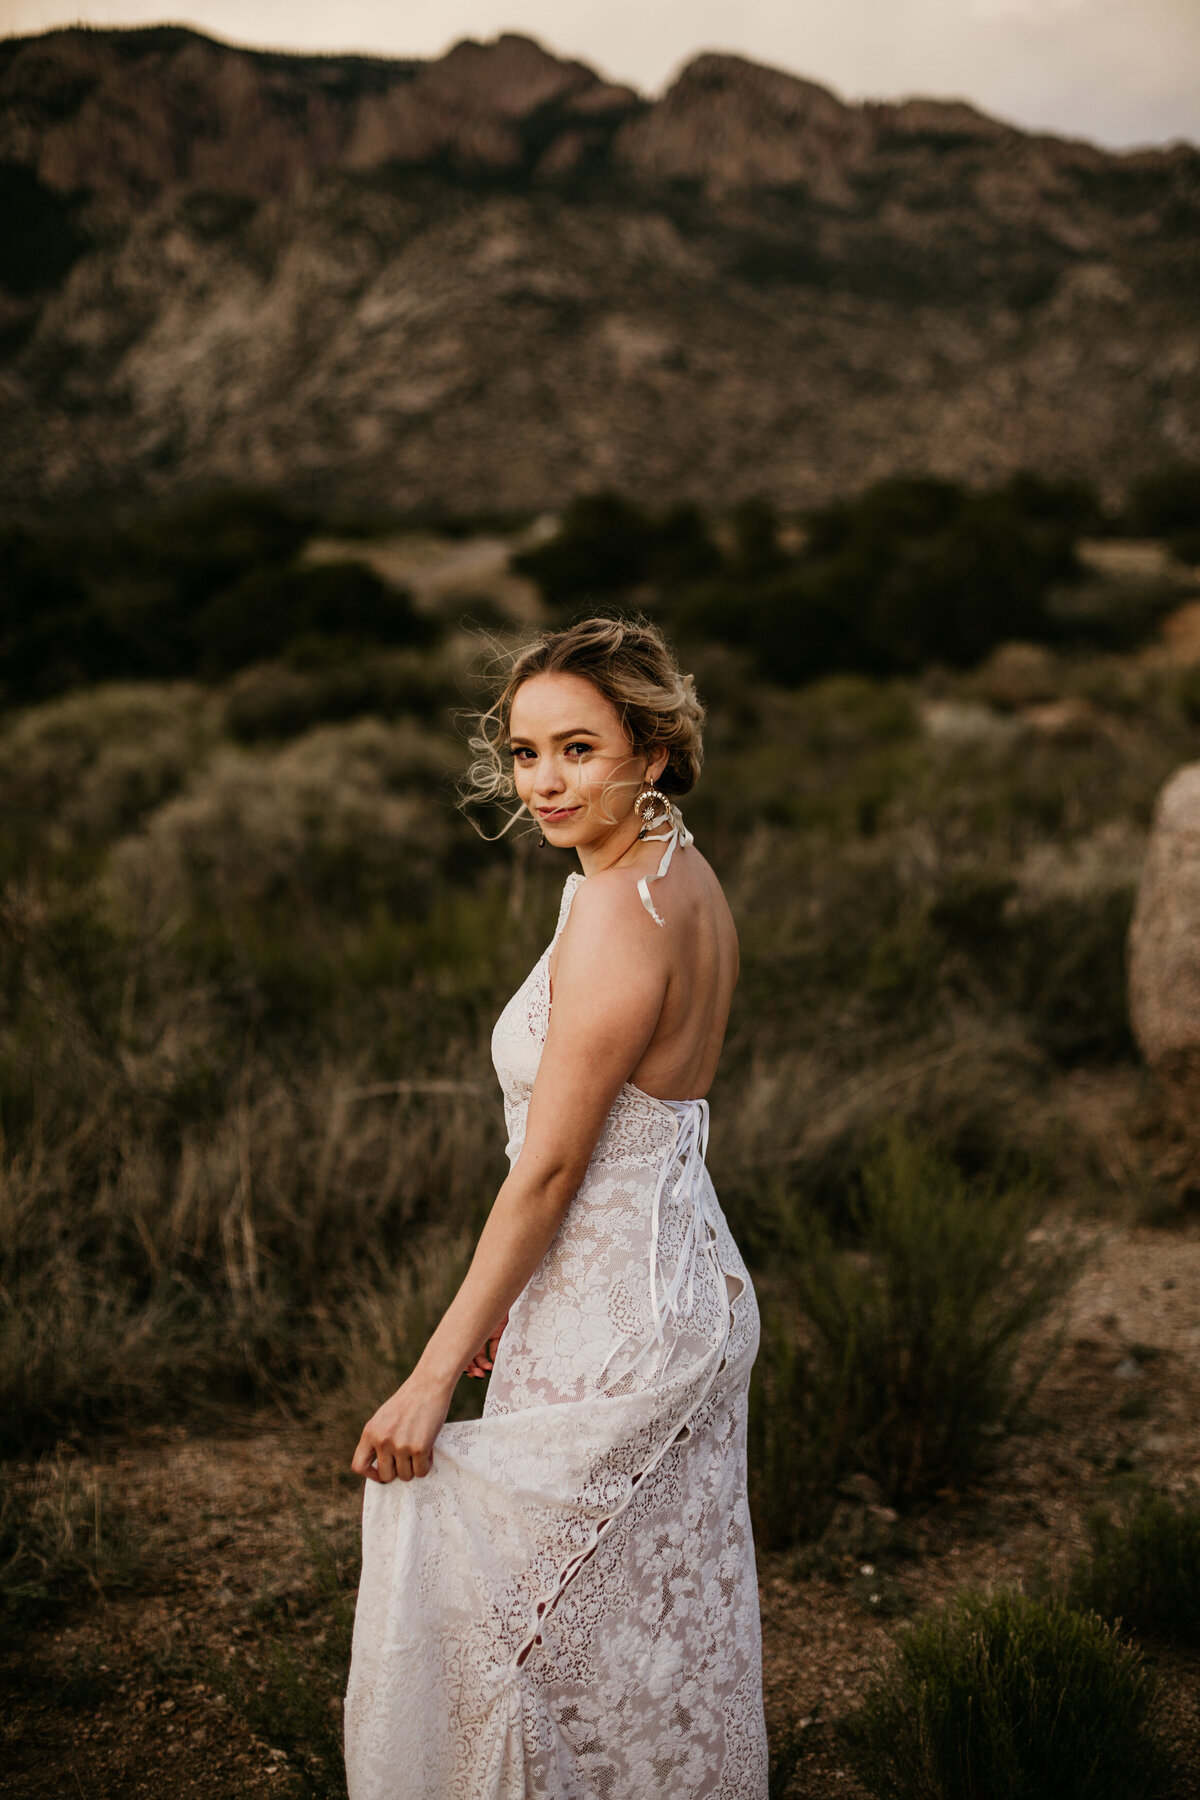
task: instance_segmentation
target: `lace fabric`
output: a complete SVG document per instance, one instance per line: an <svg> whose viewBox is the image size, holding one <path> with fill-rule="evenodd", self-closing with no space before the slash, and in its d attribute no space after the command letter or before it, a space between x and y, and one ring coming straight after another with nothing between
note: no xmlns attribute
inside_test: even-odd
<svg viewBox="0 0 1200 1800"><path fill-rule="evenodd" d="M759 1332L753 1290L703 1163L709 1110L703 1101L663 1102L627 1082L617 1095L582 1182L545 1257L509 1313L481 1420L444 1426L426 1479L365 1486L363 1562L345 1717L349 1800L553 1800L765 1800L767 1786L758 1599L745 1478L746 1395ZM505 1101L510 1161L516 1160L550 1015L549 960L582 877L568 877L554 938L496 1024L491 1046Z"/></svg>

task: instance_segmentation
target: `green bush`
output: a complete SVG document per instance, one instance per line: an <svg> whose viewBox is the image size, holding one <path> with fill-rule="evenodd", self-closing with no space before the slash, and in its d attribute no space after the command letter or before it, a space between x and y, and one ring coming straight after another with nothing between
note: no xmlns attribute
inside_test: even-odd
<svg viewBox="0 0 1200 1800"><path fill-rule="evenodd" d="M203 767L218 737L220 717L203 689L190 683L116 683L62 696L0 724L0 813L5 819L7 840L0 868L10 861L23 874L55 854L100 849L136 824Z"/></svg>
<svg viewBox="0 0 1200 1800"><path fill-rule="evenodd" d="M391 588L359 562L306 566L295 561L315 522L267 496L232 493L171 509L107 531L33 531L13 526L0 530L0 660L8 686L0 699L27 701L76 684L123 677L162 678L222 675L263 659L304 649L310 661L341 657L367 646L426 646L437 634L437 625L416 611L407 593Z"/></svg>
<svg viewBox="0 0 1200 1800"><path fill-rule="evenodd" d="M993 492L974 494L951 482L925 477L892 478L812 515L804 548L791 558L781 553L773 519L765 511L744 508L735 517L734 550L725 568L663 602L673 627L684 639L708 637L751 649L764 679L796 685L836 671L913 672L931 663L970 668L1003 640L1043 640L1059 632L1047 605L1051 589L1079 573L1071 544L1094 505L1085 491L1040 482L1030 475Z"/></svg>
<svg viewBox="0 0 1200 1800"><path fill-rule="evenodd" d="M1146 477L1135 484L1129 502L1129 523L1134 531L1152 537L1170 537L1175 534L1200 530L1200 465L1177 465Z"/></svg>
<svg viewBox="0 0 1200 1800"><path fill-rule="evenodd" d="M1033 524L1062 528L1071 533L1097 532L1104 528L1105 516L1096 490L1087 482L1051 479L1026 470L1014 474L1000 490L1001 495L1027 521Z"/></svg>
<svg viewBox="0 0 1200 1800"><path fill-rule="evenodd" d="M761 1340L751 1379L748 1430L749 1496L756 1544L765 1551L784 1549L821 1531L834 1502L833 1456L837 1443L837 1409L821 1409L810 1362L800 1346L795 1320L785 1318L763 1300Z"/></svg>
<svg viewBox="0 0 1200 1800"><path fill-rule="evenodd" d="M879 1673L845 1731L854 1770L870 1794L880 1800L1155 1800L1172 1792L1172 1759L1157 1731L1155 1691L1138 1654L1095 1615L1077 1611L1060 1601L1042 1601L1004 1590L990 1597L967 1595L903 1632L894 1663Z"/></svg>
<svg viewBox="0 0 1200 1800"><path fill-rule="evenodd" d="M1072 1571L1069 1594L1074 1602L1135 1629L1196 1648L1200 1646L1200 1493L1193 1489L1178 1497L1152 1492L1139 1494L1117 1516L1103 1503L1090 1510L1087 1520L1089 1550Z"/></svg>
<svg viewBox="0 0 1200 1800"><path fill-rule="evenodd" d="M207 670L216 674L238 669L288 650L291 646L319 644L335 654L370 644L394 646L428 643L436 633L434 623L415 611L408 593L389 587L360 563L255 568L215 597L198 616L195 631L199 650Z"/></svg>
<svg viewBox="0 0 1200 1800"><path fill-rule="evenodd" d="M994 1436L1010 1424L1022 1395L1017 1384L1016 1361L1028 1335L1067 1289L1076 1261L1060 1247L1030 1241L1040 1202L1032 1186L970 1185L941 1148L894 1125L886 1132L865 1164L848 1209L857 1244L851 1249L836 1248L823 1221L811 1214L801 1222L793 1285L816 1342L816 1362L840 1471L863 1470L891 1503L910 1501L968 1481L980 1470Z"/></svg>
<svg viewBox="0 0 1200 1800"><path fill-rule="evenodd" d="M701 577L720 566L721 558L697 509L682 505L657 516L611 492L578 497L565 510L558 533L548 543L513 557L513 569L537 582L550 606L576 606L629 590L648 580L671 585Z"/></svg>
<svg viewBox="0 0 1200 1800"><path fill-rule="evenodd" d="M418 651L404 648L323 659L319 667L299 667L295 655L286 662L264 662L242 671L229 688L224 721L230 737L243 744L298 736L317 725L345 722L369 713L388 720L409 713L433 725L437 715L461 699L460 693L447 674Z"/></svg>
<svg viewBox="0 0 1200 1800"><path fill-rule="evenodd" d="M1193 568L1200 564L1200 525L1195 525L1172 533L1168 541L1172 555L1180 563Z"/></svg>

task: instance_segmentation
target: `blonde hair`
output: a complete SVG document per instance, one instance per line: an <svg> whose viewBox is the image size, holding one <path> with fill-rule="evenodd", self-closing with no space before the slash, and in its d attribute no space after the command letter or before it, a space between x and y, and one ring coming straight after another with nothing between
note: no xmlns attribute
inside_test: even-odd
<svg viewBox="0 0 1200 1800"><path fill-rule="evenodd" d="M502 685L490 708L473 716L474 729L468 743L475 754L460 785L460 805L485 804L511 799L516 791L512 774L503 757L513 699L520 686L534 675L556 673L577 675L588 681L611 703L636 754L649 757L664 747L669 752L666 766L653 785L673 798L690 792L699 777L703 758L702 732L705 713L690 674L683 674L660 628L642 618L588 618L559 631L544 634L509 657L502 671ZM525 809L519 807L504 828L505 832Z"/></svg>

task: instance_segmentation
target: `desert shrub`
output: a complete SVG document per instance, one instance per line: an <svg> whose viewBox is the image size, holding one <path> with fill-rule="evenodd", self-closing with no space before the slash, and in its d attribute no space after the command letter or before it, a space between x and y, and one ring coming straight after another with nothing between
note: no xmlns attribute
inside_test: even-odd
<svg viewBox="0 0 1200 1800"><path fill-rule="evenodd" d="M341 723L368 713L389 719L405 712L428 716L436 707L435 688L416 659L408 666L380 668L378 659L338 662L326 671L300 669L280 663L264 663L247 670L230 686L224 723L231 738L242 744L299 736L317 724Z"/></svg>
<svg viewBox="0 0 1200 1800"><path fill-rule="evenodd" d="M151 514L128 525L99 531L5 528L0 534L0 656L8 704L44 696L78 683L117 678L174 678L226 672L300 644L327 656L349 646L423 644L437 634L434 625L415 611L407 594L390 588L360 564L302 566L295 561L315 522L268 496L233 492Z"/></svg>
<svg viewBox="0 0 1200 1800"><path fill-rule="evenodd" d="M302 646L326 657L360 650L363 645L401 646L428 643L436 634L435 623L415 610L408 592L390 587L364 565L352 562L253 569L214 597L197 616L195 630L198 652L208 672L221 674Z"/></svg>
<svg viewBox="0 0 1200 1800"><path fill-rule="evenodd" d="M901 478L876 484L855 501L814 517L807 557L815 560L826 605L852 611L863 667L912 670L932 660L964 668L978 662L997 642L1018 637L1037 639L1046 634L1045 595L1050 584L1075 572L1068 537L1060 531L1032 526L1007 495L970 495L956 485L927 478Z"/></svg>
<svg viewBox="0 0 1200 1800"><path fill-rule="evenodd" d="M1193 1647L1200 1646L1200 1494L1194 1488L1177 1497L1155 1492L1138 1493L1117 1513L1102 1503L1092 1508L1087 1517L1089 1549L1073 1570L1069 1588L1071 1600L1134 1629Z"/></svg>
<svg viewBox="0 0 1200 1800"><path fill-rule="evenodd" d="M115 574L166 582L185 609L195 609L257 567L289 565L312 530L313 519L267 494L230 491L152 513L88 547L103 577Z"/></svg>
<svg viewBox="0 0 1200 1800"><path fill-rule="evenodd" d="M19 526L0 527L0 670L3 676L0 698L6 705L23 704L81 681L100 678L119 672L119 654L105 621L94 607L72 547L49 533L40 534Z"/></svg>
<svg viewBox="0 0 1200 1800"><path fill-rule="evenodd" d="M893 1663L878 1674L845 1732L854 1771L875 1800L1046 1800L1154 1800L1171 1792L1172 1760L1156 1727L1156 1694L1138 1653L1094 1615L1006 1590L987 1597L968 1594L903 1632Z"/></svg>
<svg viewBox="0 0 1200 1800"><path fill-rule="evenodd" d="M1134 531L1148 536L1172 538L1175 534L1200 531L1200 466L1178 465L1144 477L1134 485L1128 504L1128 523Z"/></svg>
<svg viewBox="0 0 1200 1800"><path fill-rule="evenodd" d="M1107 522L1096 490L1090 483L1067 479L1051 479L1029 470L1016 472L998 491L1022 518L1033 524L1062 529L1074 535L1101 530Z"/></svg>
<svg viewBox="0 0 1200 1800"><path fill-rule="evenodd" d="M218 737L219 711L199 687L183 683L167 684L117 684L66 696L16 716L0 729L0 815L6 822L9 848L27 872L31 855L40 860L46 851L102 846L129 830L201 768Z"/></svg>
<svg viewBox="0 0 1200 1800"><path fill-rule="evenodd" d="M729 561L732 574L743 581L753 582L772 576L786 566L788 559L781 546L779 536L779 522L773 508L760 499L749 499L742 502L734 509L729 521L732 543ZM708 570L696 570L691 573L705 574Z"/></svg>
<svg viewBox="0 0 1200 1800"><path fill-rule="evenodd" d="M221 906L242 901L253 905L287 894L314 893L341 904L367 905L385 895L391 905L420 907L449 849L453 825L430 804L430 789L447 783L451 752L437 738L406 725L363 719L344 725L319 727L277 750L249 752L224 749L183 791L147 819L140 834L125 840L114 853L114 875L126 894L137 897L144 917L160 918L182 903Z"/></svg>
<svg viewBox="0 0 1200 1800"><path fill-rule="evenodd" d="M648 580L672 585L702 576L720 566L721 558L696 508L682 505L657 516L611 492L578 497L567 506L554 539L513 557L513 568L538 583L547 602L556 607L576 606L624 592Z"/></svg>
<svg viewBox="0 0 1200 1800"><path fill-rule="evenodd" d="M1061 1296L1074 1274L1073 1258L1062 1246L1031 1242L1030 1232L1039 1214L1039 1197L1031 1185L971 1184L937 1145L892 1126L865 1163L848 1208L858 1247L838 1249L823 1222L811 1214L800 1219L792 1285L813 1335L824 1407L838 1419L836 1454L838 1470L860 1469L874 1479L889 1502L903 1502L969 1481L981 1467L994 1436L1011 1423L1022 1396L1017 1380L1017 1359L1027 1338Z"/></svg>
<svg viewBox="0 0 1200 1800"><path fill-rule="evenodd" d="M840 1436L836 1406L822 1406L809 1359L801 1345L797 1320L768 1301L763 1293L762 1334L751 1380L748 1428L749 1497L756 1544L765 1552L785 1548L820 1531L835 1500L835 1464Z"/></svg>
<svg viewBox="0 0 1200 1800"><path fill-rule="evenodd" d="M932 663L964 668L979 662L998 643L1016 638L1044 640L1058 630L1047 606L1051 589L1079 573L1071 544L1086 497L1028 481L978 495L947 481L907 476L877 483L858 496L811 515L805 547L792 558L782 555L772 530L762 522L753 546L738 545L725 568L665 602L673 626L685 640L709 636L752 650L759 673L769 681L796 685L836 671L912 672Z"/></svg>

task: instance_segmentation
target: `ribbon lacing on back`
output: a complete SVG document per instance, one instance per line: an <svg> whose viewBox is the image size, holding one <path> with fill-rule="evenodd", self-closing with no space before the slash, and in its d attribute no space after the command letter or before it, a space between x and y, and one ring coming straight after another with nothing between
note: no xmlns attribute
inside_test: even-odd
<svg viewBox="0 0 1200 1800"><path fill-rule="evenodd" d="M649 892L649 882L659 880L667 873L676 847L687 847L693 843L693 835L684 823L680 810L674 803L667 801L665 809L652 816L647 822L642 837L647 841L665 842L667 846L655 874L639 879L638 891L644 906L654 921L661 927L665 923L655 908ZM667 825L666 831L656 831L654 827Z"/></svg>
<svg viewBox="0 0 1200 1800"><path fill-rule="evenodd" d="M648 1357L663 1348L666 1318L690 1317L695 1305L696 1281L702 1260L708 1256L720 1274L715 1255L716 1221L709 1206L705 1164L709 1132L709 1106L707 1100L661 1101L678 1115L674 1144L661 1163L651 1208L650 1297L652 1332L618 1377L623 1381ZM669 1194L672 1207L678 1206L684 1217L683 1237L675 1267L669 1275L662 1268L661 1234L664 1196L674 1170L678 1170ZM599 1372L601 1387L611 1362L625 1344L615 1346Z"/></svg>

